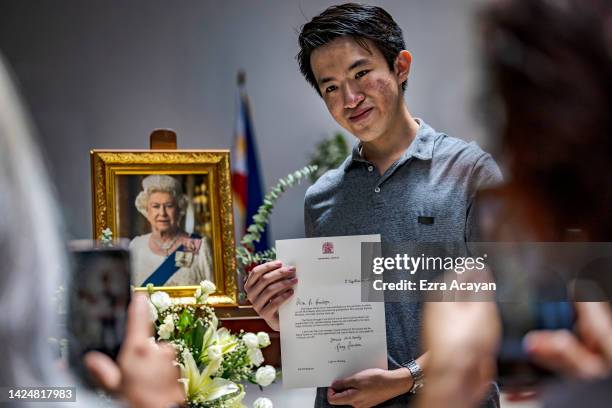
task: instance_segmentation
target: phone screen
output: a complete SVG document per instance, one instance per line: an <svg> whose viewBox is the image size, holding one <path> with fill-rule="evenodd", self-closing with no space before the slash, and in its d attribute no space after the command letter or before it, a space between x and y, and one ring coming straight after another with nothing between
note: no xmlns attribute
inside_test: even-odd
<svg viewBox="0 0 612 408"><path fill-rule="evenodd" d="M68 288L68 316L67 323L68 345L68 358L71 367L86 384L92 386L93 384L83 364L83 356L90 351L99 351L115 359L117 356L124 337L128 306L131 294L130 281L130 262L129 251L123 247L101 248L91 241L87 244L80 241L78 244L73 242L70 246L73 257L73 270L71 282Z"/></svg>

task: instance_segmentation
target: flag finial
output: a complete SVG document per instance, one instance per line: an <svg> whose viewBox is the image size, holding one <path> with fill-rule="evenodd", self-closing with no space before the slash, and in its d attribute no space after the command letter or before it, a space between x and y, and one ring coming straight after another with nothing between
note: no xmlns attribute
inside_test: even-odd
<svg viewBox="0 0 612 408"><path fill-rule="evenodd" d="M241 86L245 85L246 81L246 74L244 70L240 69L238 72L237 79L238 85Z"/></svg>

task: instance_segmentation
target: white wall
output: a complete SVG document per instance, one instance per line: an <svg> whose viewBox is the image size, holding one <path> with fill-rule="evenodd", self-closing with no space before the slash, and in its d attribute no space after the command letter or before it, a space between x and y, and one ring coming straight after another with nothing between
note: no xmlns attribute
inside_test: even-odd
<svg viewBox="0 0 612 408"><path fill-rule="evenodd" d="M315 143L339 129L327 112L319 97L300 76L295 59L298 28L332 2L284 0L255 1L241 0L224 1L184 0L93 1L65 0L61 1L9 0L0 5L0 49L12 64L36 123L53 172L71 237L88 237L91 233L91 214L89 150L93 148L147 148L149 130L160 127L171 127L179 133L179 148L230 148L234 124L237 70L244 67L254 114L254 121L266 185L270 186L280 177L306 164ZM470 0L371 1L385 7L403 28L408 49L413 53L414 60L406 96L410 110L438 129L462 138L482 140L482 133L473 115L473 95L479 84L474 56ZM302 201L306 186L300 186L282 198L272 218L272 235L274 239L302 236Z"/></svg>

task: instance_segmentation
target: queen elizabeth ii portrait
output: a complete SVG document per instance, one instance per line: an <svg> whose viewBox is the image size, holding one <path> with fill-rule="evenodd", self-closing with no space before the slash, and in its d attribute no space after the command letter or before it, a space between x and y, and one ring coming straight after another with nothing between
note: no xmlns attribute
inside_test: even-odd
<svg viewBox="0 0 612 408"><path fill-rule="evenodd" d="M184 194L180 181L176 178L168 175L154 174L142 178L142 189L135 199L135 207L146 220L150 228L150 232L133 238L130 243L132 262L132 283L137 286L145 286L149 284L156 286L181 286L196 285L204 279L213 280L211 250L206 238L194 233L187 233L182 224L190 203L189 198Z"/></svg>

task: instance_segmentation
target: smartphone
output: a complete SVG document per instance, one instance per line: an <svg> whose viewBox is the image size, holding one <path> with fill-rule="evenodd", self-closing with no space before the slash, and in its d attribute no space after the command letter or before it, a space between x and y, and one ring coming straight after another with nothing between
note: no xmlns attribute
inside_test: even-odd
<svg viewBox="0 0 612 408"><path fill-rule="evenodd" d="M554 378L556 374L534 363L526 351L524 344L524 338L531 330L555 330L564 329L571 330L574 325L575 313L573 306L570 302L527 302L515 303L503 302L498 304L502 325L502 339L497 360L498 382L502 389L511 390L523 390L533 388L542 382Z"/></svg>
<svg viewBox="0 0 612 408"><path fill-rule="evenodd" d="M67 334L68 338L68 359L70 367L87 386L94 388L95 384L83 362L84 355L90 351L99 351L114 359L118 354L125 335L125 327L127 316L127 308L131 298L130 275L130 254L125 242L118 241L111 247L103 246L98 241L82 240L70 242L69 247L72 258L72 273L67 292L68 302Z"/></svg>

